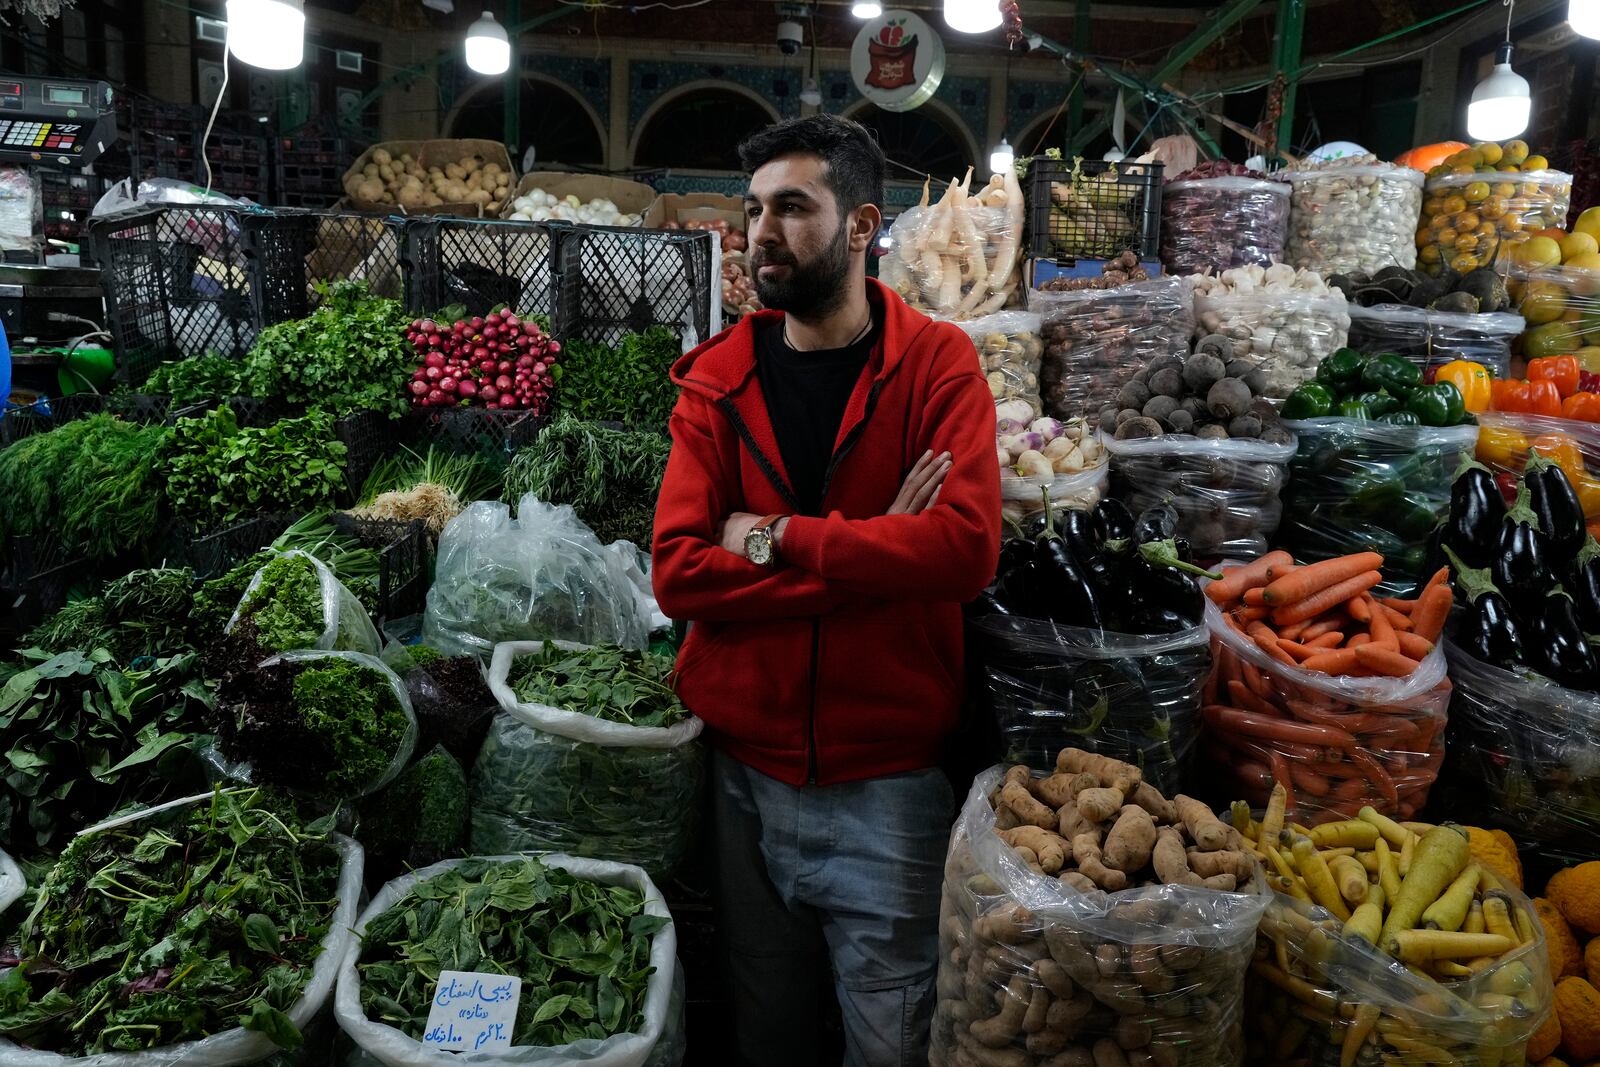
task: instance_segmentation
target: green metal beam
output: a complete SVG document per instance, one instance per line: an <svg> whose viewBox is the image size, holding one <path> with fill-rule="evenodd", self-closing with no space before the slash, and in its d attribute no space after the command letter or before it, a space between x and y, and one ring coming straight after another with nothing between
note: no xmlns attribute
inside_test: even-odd
<svg viewBox="0 0 1600 1067"><path fill-rule="evenodd" d="M511 43L511 65L506 75L502 94L503 100L503 138L513 161L513 169L520 169L521 107L522 67L520 50L517 46L517 32L507 30ZM505 0L505 21L508 26L516 26L520 19L520 0Z"/></svg>
<svg viewBox="0 0 1600 1067"><path fill-rule="evenodd" d="M1280 155L1288 150L1291 144L1305 21L1305 0L1279 0L1273 62L1274 70L1285 77L1281 113L1277 122L1276 145Z"/></svg>

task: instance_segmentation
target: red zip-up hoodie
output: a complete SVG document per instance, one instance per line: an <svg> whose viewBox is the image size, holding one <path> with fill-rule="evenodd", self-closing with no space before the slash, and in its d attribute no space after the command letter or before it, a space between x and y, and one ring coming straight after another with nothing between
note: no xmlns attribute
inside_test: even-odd
<svg viewBox="0 0 1600 1067"><path fill-rule="evenodd" d="M891 774L936 765L942 739L956 723L963 679L962 604L983 589L996 571L1000 524L999 476L994 457L994 405L971 342L959 328L914 312L893 292L869 278L869 299L882 314L881 336L846 407L825 482L821 517L799 516L756 371L755 325L778 320L779 312L759 313L687 354L672 369L682 393L671 418L673 446L655 516L653 582L660 607L668 616L694 623L678 658L679 693L729 754L764 774L792 784L827 784ZM777 569L758 566L719 547L715 531L734 512L789 515ZM950 452L954 460L936 504L919 515L885 516L912 465L929 449Z"/></svg>

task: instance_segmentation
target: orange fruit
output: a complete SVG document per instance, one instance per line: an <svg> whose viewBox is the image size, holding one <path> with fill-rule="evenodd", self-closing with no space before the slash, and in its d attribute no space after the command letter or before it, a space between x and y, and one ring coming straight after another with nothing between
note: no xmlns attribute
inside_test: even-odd
<svg viewBox="0 0 1600 1067"><path fill-rule="evenodd" d="M1428 243L1421 246L1418 253L1418 259L1422 262L1430 264L1438 264L1442 259L1442 255L1438 246L1434 244Z"/></svg>
<svg viewBox="0 0 1600 1067"><path fill-rule="evenodd" d="M1507 142L1503 145L1502 162L1509 165L1516 166L1524 162L1529 156L1529 147L1526 142L1519 139Z"/></svg>
<svg viewBox="0 0 1600 1067"><path fill-rule="evenodd" d="M1487 181L1475 181L1467 185L1463 191L1463 195L1466 201L1473 203L1484 200L1490 195L1490 187Z"/></svg>
<svg viewBox="0 0 1600 1067"><path fill-rule="evenodd" d="M1466 210L1466 201L1461 195L1451 195L1444 200L1444 210L1447 215L1454 215Z"/></svg>
<svg viewBox="0 0 1600 1067"><path fill-rule="evenodd" d="M1449 264L1451 269L1463 274L1469 273L1480 265L1478 259L1470 254L1458 254L1451 259Z"/></svg>
<svg viewBox="0 0 1600 1067"><path fill-rule="evenodd" d="M1500 162L1503 156L1503 151L1500 145L1490 142L1484 142L1473 146L1484 162L1492 165Z"/></svg>
<svg viewBox="0 0 1600 1067"><path fill-rule="evenodd" d="M1478 234L1470 233L1463 233L1456 238L1454 245L1455 250L1462 253L1474 251L1478 247L1480 239Z"/></svg>
<svg viewBox="0 0 1600 1067"><path fill-rule="evenodd" d="M1491 196L1480 204L1478 209L1481 216L1487 219L1497 219L1504 215L1506 208L1505 198L1498 196Z"/></svg>
<svg viewBox="0 0 1600 1067"><path fill-rule="evenodd" d="M1446 246L1453 246L1459 234L1455 229L1446 227L1438 232L1436 239L1439 244Z"/></svg>
<svg viewBox="0 0 1600 1067"><path fill-rule="evenodd" d="M1496 183L1492 187L1492 192L1495 197L1508 198L1516 195L1516 184L1512 182L1501 181Z"/></svg>
<svg viewBox="0 0 1600 1067"><path fill-rule="evenodd" d="M1476 228L1482 220L1476 212L1468 211L1460 214L1454 219L1454 225L1457 230L1463 232L1470 231Z"/></svg>
<svg viewBox="0 0 1600 1067"><path fill-rule="evenodd" d="M1549 169L1549 162L1546 157L1539 155L1530 156L1520 164L1520 169L1525 172L1544 170Z"/></svg>

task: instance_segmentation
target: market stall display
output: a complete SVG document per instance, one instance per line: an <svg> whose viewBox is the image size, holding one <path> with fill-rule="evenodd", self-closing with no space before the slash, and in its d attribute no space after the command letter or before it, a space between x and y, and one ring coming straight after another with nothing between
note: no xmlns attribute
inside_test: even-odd
<svg viewBox="0 0 1600 1067"><path fill-rule="evenodd" d="M375 144L354 161L342 180L345 194L356 208L381 210L398 208L407 213L494 214L504 204L516 179L505 146L498 142L473 139L452 140L398 141Z"/></svg>
<svg viewBox="0 0 1600 1067"><path fill-rule="evenodd" d="M1458 151L1427 172L1426 190L1416 234L1418 258L1428 272L1437 274L1446 266L1463 274L1476 268L1494 266L1503 252L1521 255L1517 247L1545 229L1565 227L1571 191L1571 175L1550 169L1544 156L1530 154L1526 142L1510 141L1502 145L1482 142Z"/></svg>
<svg viewBox="0 0 1600 1067"><path fill-rule="evenodd" d="M1553 266L1539 269L1511 268L1507 284L1514 307L1527 324L1517 343L1517 353L1525 360L1546 356L1569 354L1581 356L1588 370L1600 370L1600 268Z"/></svg>
<svg viewBox="0 0 1600 1067"><path fill-rule="evenodd" d="M1220 335L1232 341L1232 351L1224 356L1255 361L1265 377L1265 395L1281 400L1296 386L1314 375L1319 361L1346 344L1350 322L1348 306L1341 293L1333 292L1317 273L1277 263L1267 268L1253 266L1230 269L1214 277L1203 275L1193 280L1195 340Z"/></svg>
<svg viewBox="0 0 1600 1067"><path fill-rule="evenodd" d="M1423 176L1409 168L1380 162L1372 155L1343 157L1320 163L1308 164L1279 175L1292 185L1290 221L1284 260L1294 267L1330 274L1354 271L1373 273L1387 266L1410 268L1416 265L1415 233L1423 198Z"/></svg>
<svg viewBox="0 0 1600 1067"><path fill-rule="evenodd" d="M969 195L971 170L964 181L952 180L940 200L930 206L925 182L921 204L898 215L890 229L891 248L880 263L880 279L915 308L950 319L979 318L1022 303L1020 256L1024 217L1023 197L1013 169L996 175L975 195Z"/></svg>
<svg viewBox="0 0 1600 1067"><path fill-rule="evenodd" d="M1154 153L1139 158L1113 162L1076 157L1068 161L1047 154L1034 157L1028 165L1030 256L1049 260L1108 259L1129 251L1138 259L1153 259L1158 253L1164 163L1154 161Z"/></svg>
<svg viewBox="0 0 1600 1067"><path fill-rule="evenodd" d="M1224 162L1208 162L1169 178L1162 190L1161 262L1166 271L1178 275L1220 271L1253 264L1265 267L1282 260L1289 217L1290 185L1241 166Z"/></svg>
<svg viewBox="0 0 1600 1067"><path fill-rule="evenodd" d="M443 323L432 318L413 319L403 333L420 365L416 365L404 387L413 406L451 407L478 404L488 408L546 412L556 388L555 369L563 348L532 319L524 319L508 310Z"/></svg>

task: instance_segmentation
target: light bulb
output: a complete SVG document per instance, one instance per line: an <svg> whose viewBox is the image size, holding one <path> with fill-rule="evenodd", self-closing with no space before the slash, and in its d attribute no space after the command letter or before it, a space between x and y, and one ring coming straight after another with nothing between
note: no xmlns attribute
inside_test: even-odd
<svg viewBox="0 0 1600 1067"><path fill-rule="evenodd" d="M511 50L508 36L504 27L496 21L491 13L486 11L469 29L465 42L465 57L468 67L475 72L484 75L502 75L510 68Z"/></svg>
<svg viewBox="0 0 1600 1067"><path fill-rule="evenodd" d="M880 17L883 12L883 5L877 0L858 0L852 6L851 12L854 17L865 20Z"/></svg>
<svg viewBox="0 0 1600 1067"><path fill-rule="evenodd" d="M303 62L305 23L303 0L227 0L227 50L242 62L264 69L285 70L297 67Z"/></svg>
<svg viewBox="0 0 1600 1067"><path fill-rule="evenodd" d="M894 245L892 238L886 234L878 237L878 244L881 249L888 251L892 249Z"/></svg>
<svg viewBox="0 0 1600 1067"><path fill-rule="evenodd" d="M1103 155L1102 159L1107 162L1114 163L1121 162L1126 158L1125 153L1118 149L1113 148L1106 151Z"/></svg>
<svg viewBox="0 0 1600 1067"><path fill-rule="evenodd" d="M813 107L820 106L822 102L822 95L817 80L813 77L806 77L799 99L802 104Z"/></svg>
<svg viewBox="0 0 1600 1067"><path fill-rule="evenodd" d="M1510 68L1513 48L1509 41L1500 46L1493 71L1473 89L1467 115L1467 129L1469 136L1479 141L1501 141L1517 136L1526 130L1531 112L1531 101L1529 83Z"/></svg>
<svg viewBox="0 0 1600 1067"><path fill-rule="evenodd" d="M987 32L1000 26L1002 21L998 0L944 0L944 19L951 29L964 33L975 34Z"/></svg>
<svg viewBox="0 0 1600 1067"><path fill-rule="evenodd" d="M1015 155L1013 150L1006 139L1002 138L1001 142L993 150L990 157L990 164L992 173L1003 174L1013 167L1015 162Z"/></svg>
<svg viewBox="0 0 1600 1067"><path fill-rule="evenodd" d="M1600 0L1569 0L1567 19L1574 33L1587 38L1600 39Z"/></svg>

